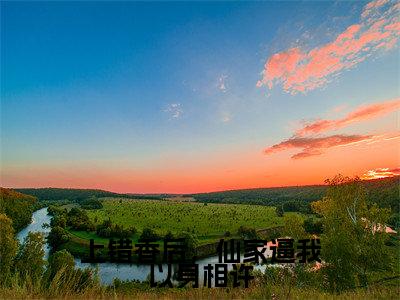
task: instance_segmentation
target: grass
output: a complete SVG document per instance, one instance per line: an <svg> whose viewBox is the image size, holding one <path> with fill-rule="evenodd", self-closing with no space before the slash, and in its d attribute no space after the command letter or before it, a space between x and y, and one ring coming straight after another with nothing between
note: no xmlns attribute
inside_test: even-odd
<svg viewBox="0 0 400 300"><path fill-rule="evenodd" d="M131 200L116 198L103 198L103 208L96 210L86 210L89 216L97 225L110 218L113 224L123 225L125 229L134 226L138 232L129 238L136 244L144 227L151 228L157 232L160 236L164 236L170 230L175 236L183 232L191 232L196 234L200 245L215 243L229 231L231 237L237 237L237 231L240 226L252 227L256 229L265 229L282 225L284 219L276 216L275 207L253 205L231 204L206 204L193 202L189 199L167 200ZM108 245L109 239L97 236L95 232L77 231L69 229L71 240L62 246L76 256L85 255L88 249L89 240L93 238L96 244Z"/></svg>
<svg viewBox="0 0 400 300"><path fill-rule="evenodd" d="M254 205L213 204L209 204L181 201L134 200L121 199L115 198L105 198L103 202L104 208L97 210L88 210L88 216L98 224L109 218L116 224L123 225L125 228L133 226L140 232L145 228L151 228L161 235L165 235L169 230L176 235L185 231L194 233L206 239L215 236L220 236L228 231L233 234L237 232L240 226L252 227L257 229L274 227L282 224L283 220L275 215L275 208L271 207Z"/></svg>
<svg viewBox="0 0 400 300"><path fill-rule="evenodd" d="M115 285L106 287L101 285L95 280L83 286L79 284L80 279L75 276L70 276L62 269L49 281L41 279L36 281L26 280L22 281L13 279L11 286L5 287L0 287L0 299L159 299L278 299L319 299L328 300L333 299L337 300L392 299L398 299L400 289L398 283L393 286L388 286L383 284L373 285L367 288L360 288L336 294L328 293L314 287L297 287L294 282L287 284L274 284L264 281L261 277L257 277L248 289L240 288L195 288L149 288L148 283L128 282L121 282Z"/></svg>

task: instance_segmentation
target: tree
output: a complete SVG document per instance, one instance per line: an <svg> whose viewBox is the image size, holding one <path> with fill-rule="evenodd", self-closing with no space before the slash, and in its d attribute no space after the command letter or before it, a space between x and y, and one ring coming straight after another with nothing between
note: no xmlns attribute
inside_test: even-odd
<svg viewBox="0 0 400 300"><path fill-rule="evenodd" d="M368 207L366 199L366 190L358 178L353 179L339 175L331 180L327 180L329 187L326 195L323 199L312 204L313 210L322 216L323 230L321 237L322 250L321 254L327 266L324 270L328 278L331 290L339 291L354 287L358 284L367 285L369 272L389 268L390 264L390 256L385 245L386 233L381 230L387 221L389 214L389 210L379 208L375 205Z"/></svg>
<svg viewBox="0 0 400 300"><path fill-rule="evenodd" d="M284 227L283 231L284 235L292 238L297 240L303 238L307 237L307 234L304 229L303 224L303 220L301 216L297 214L293 213L292 214L288 214L284 215Z"/></svg>
<svg viewBox="0 0 400 300"><path fill-rule="evenodd" d="M151 228L144 228L140 237L142 239L152 239L156 240L160 238Z"/></svg>
<svg viewBox="0 0 400 300"><path fill-rule="evenodd" d="M257 239L258 237L258 235L255 229L250 227L240 226L238 230L238 234L244 239Z"/></svg>
<svg viewBox="0 0 400 300"><path fill-rule="evenodd" d="M72 229L77 230L93 231L95 230L95 226L91 220L90 219L85 210L84 210L74 207L68 213L67 225L71 226Z"/></svg>
<svg viewBox="0 0 400 300"><path fill-rule="evenodd" d="M169 231L165 234L164 239L173 239L174 237L174 236L171 231Z"/></svg>
<svg viewBox="0 0 400 300"><path fill-rule="evenodd" d="M68 241L69 241L69 236L67 232L61 227L59 226L53 226L47 238L47 240L53 251L57 250L60 246Z"/></svg>
<svg viewBox="0 0 400 300"><path fill-rule="evenodd" d="M15 256L18 248L18 243L14 235L14 230L12 224L12 220L4 214L0 214L0 284L6 284L10 275L10 270Z"/></svg>
<svg viewBox="0 0 400 300"><path fill-rule="evenodd" d="M96 197L93 196L89 198L80 204L83 209L99 209L103 208L103 205L101 201L96 198Z"/></svg>
<svg viewBox="0 0 400 300"><path fill-rule="evenodd" d="M58 215L53 216L50 223L51 227L58 226L62 228L66 228L67 219L65 215L61 214L56 214Z"/></svg>
<svg viewBox="0 0 400 300"><path fill-rule="evenodd" d="M98 284L98 277L94 275L96 274L93 269L87 268L83 270L79 269L75 269L74 257L66 250L64 249L56 252L49 257L49 264L45 275L48 282L50 291L55 290L56 294L60 292L64 295L71 295L71 293L80 293L86 289Z"/></svg>
<svg viewBox="0 0 400 300"><path fill-rule="evenodd" d="M277 206L275 212L276 210L276 215L279 217L283 217L284 213L283 207L280 205Z"/></svg>
<svg viewBox="0 0 400 300"><path fill-rule="evenodd" d="M12 221L13 226L16 231L20 230L31 222L31 219L34 208L34 204L36 203L36 198L31 196L20 193L13 190L4 188L0 188L0 213L6 214Z"/></svg>
<svg viewBox="0 0 400 300"><path fill-rule="evenodd" d="M23 278L29 278L33 280L39 279L43 274L45 264L44 255L44 248L45 243L43 234L38 232L29 232L18 252L15 265L18 271Z"/></svg>
<svg viewBox="0 0 400 300"><path fill-rule="evenodd" d="M199 245L199 241L196 235L192 233L188 232L183 232L180 236L180 238L184 238L184 244L186 251L185 255L186 254L188 258L191 258L196 255L196 250Z"/></svg>
<svg viewBox="0 0 400 300"><path fill-rule="evenodd" d="M71 273L74 269L75 265L74 258L67 250L64 249L56 252L50 256L48 261L49 263L47 271L48 275L50 279L54 277L56 273L62 270L66 273Z"/></svg>
<svg viewBox="0 0 400 300"><path fill-rule="evenodd" d="M304 228L307 233L317 234L321 234L322 232L322 221L318 219L316 220L315 221L313 217L308 217L310 218L305 219L303 225Z"/></svg>

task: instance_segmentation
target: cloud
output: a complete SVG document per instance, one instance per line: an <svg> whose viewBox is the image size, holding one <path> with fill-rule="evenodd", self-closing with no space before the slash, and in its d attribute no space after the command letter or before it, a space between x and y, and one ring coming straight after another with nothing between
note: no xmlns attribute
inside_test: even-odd
<svg viewBox="0 0 400 300"><path fill-rule="evenodd" d="M367 180L368 179L374 179L391 177L398 176L400 175L400 167L398 168L376 168L378 169L369 170L361 176L361 179Z"/></svg>
<svg viewBox="0 0 400 300"><path fill-rule="evenodd" d="M230 112L224 112L223 111L221 120L223 123L227 123L231 121L233 116L232 115Z"/></svg>
<svg viewBox="0 0 400 300"><path fill-rule="evenodd" d="M217 88L224 93L227 91L226 79L229 77L226 75L221 75L218 79L218 81Z"/></svg>
<svg viewBox="0 0 400 300"><path fill-rule="evenodd" d="M176 119L180 118L183 113L183 110L180 103L172 103L167 106L167 108L163 111L169 114L172 119Z"/></svg>
<svg viewBox="0 0 400 300"><path fill-rule="evenodd" d="M383 0L378 0L368 3L364 8L359 23L351 25L347 29L336 36L335 40L322 46L316 47L308 51L298 47L294 47L284 51L274 54L267 59L262 74L262 79L257 82L257 87L265 86L271 89L277 84L282 84L284 90L292 94L300 92L306 92L321 87L343 71L353 67L364 60L378 50L390 50L396 45L400 31L400 23L397 18L400 8L400 3Z"/></svg>
<svg viewBox="0 0 400 300"><path fill-rule="evenodd" d="M347 104L342 104L338 106L337 106L332 109L332 112L337 113L338 113L346 109L347 108Z"/></svg>
<svg viewBox="0 0 400 300"><path fill-rule="evenodd" d="M268 155L278 152L290 149L301 149L300 153L293 154L292 159L300 159L312 156L320 155L327 149L339 146L344 146L373 140L375 136L367 135L331 135L333 136L321 137L293 137L289 139L274 145L265 149L264 153Z"/></svg>
<svg viewBox="0 0 400 300"><path fill-rule="evenodd" d="M343 127L347 126L350 124L378 117L399 109L400 107L400 98L396 98L388 101L361 106L357 108L351 112L343 118L335 120L318 120L307 124L302 128L298 130L295 134L297 136L303 136L307 134L314 134L322 132L329 130L334 130Z"/></svg>

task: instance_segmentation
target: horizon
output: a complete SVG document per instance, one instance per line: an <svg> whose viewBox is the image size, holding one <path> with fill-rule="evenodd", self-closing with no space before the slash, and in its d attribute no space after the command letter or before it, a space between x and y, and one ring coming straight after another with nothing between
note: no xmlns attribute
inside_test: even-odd
<svg viewBox="0 0 400 300"><path fill-rule="evenodd" d="M98 190L112 193L130 195L171 195L176 196L174 195L182 196L198 194L214 193L234 191L244 190L265 189L277 189L282 188L301 187L305 187L328 186L328 183L323 183L319 184L294 185L285 186L281 186L259 187L253 187L240 189L222 190L207 191L203 192L187 193L188 194L180 193L168 193L164 192L158 193L135 193L131 192L121 193L115 191L104 189L81 188L67 187L41 187L37 188L31 187L1 187L4 188L13 190L24 189L60 189L83 190ZM396 175L392 176L378 178L374 178L364 179L360 178L361 181L370 181L387 180L396 178L400 179L400 175Z"/></svg>
<svg viewBox="0 0 400 300"><path fill-rule="evenodd" d="M244 189L318 185L338 174L369 179L400 176L399 143L399 43L400 23L397 18L400 7L399 3L383 0L366 2L185 2L163 3L141 2L1 2L1 186L41 188L51 186L98 189L120 193L153 194L187 194Z"/></svg>

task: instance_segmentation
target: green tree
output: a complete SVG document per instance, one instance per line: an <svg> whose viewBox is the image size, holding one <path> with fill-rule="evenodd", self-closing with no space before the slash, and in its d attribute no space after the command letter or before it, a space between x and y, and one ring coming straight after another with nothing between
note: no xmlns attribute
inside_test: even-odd
<svg viewBox="0 0 400 300"><path fill-rule="evenodd" d="M304 229L303 224L303 219L300 215L296 214L287 214L283 216L284 220L284 225L283 234L294 239L299 239L307 237L307 234Z"/></svg>
<svg viewBox="0 0 400 300"><path fill-rule="evenodd" d="M36 198L31 196L22 194L10 189L0 188L0 212L5 214L12 219L12 223L15 230L18 231L20 230L31 222L31 219L34 208L34 204L36 203Z"/></svg>
<svg viewBox="0 0 400 300"><path fill-rule="evenodd" d="M279 205L277 206L275 212L276 210L276 215L279 217L283 217L284 213L284 211L282 205Z"/></svg>
<svg viewBox="0 0 400 300"><path fill-rule="evenodd" d="M58 251L56 252L49 257L47 273L50 279L55 276L58 271L62 270L66 273L68 273L68 274L74 270L75 265L74 258L67 250L63 249L64 250Z"/></svg>
<svg viewBox="0 0 400 300"><path fill-rule="evenodd" d="M68 234L62 227L58 226L54 226L51 230L48 236L47 235L47 240L53 251L56 251L61 245L65 243L69 240L69 236Z"/></svg>
<svg viewBox="0 0 400 300"><path fill-rule="evenodd" d="M17 255L15 264L16 268L20 274L24 278L29 278L33 281L39 279L43 274L45 264L44 255L44 248L45 243L43 234L38 232L30 232L24 241L19 250Z"/></svg>
<svg viewBox="0 0 400 300"><path fill-rule="evenodd" d="M140 237L142 239L154 239L156 240L160 238L156 233L155 231L154 231L150 228L144 228Z"/></svg>
<svg viewBox="0 0 400 300"><path fill-rule="evenodd" d="M322 216L323 232L321 236L322 250L322 256L326 263L324 270L328 278L328 282L332 290L339 291L354 287L359 284L368 285L368 276L370 272L389 268L391 259L385 243L387 236L383 229L389 215L389 210L379 208L375 205L368 207L366 199L366 190L358 178L353 179L339 175L331 180L327 180L329 187L326 195L323 199L312 204L313 210Z"/></svg>
<svg viewBox="0 0 400 300"><path fill-rule="evenodd" d="M46 272L46 277L50 294L50 296L71 295L71 293L82 293L87 289L91 289L95 285L99 286L97 274L93 269L88 268L83 270L79 269L75 269L74 257L66 250L65 249L56 252L49 257L49 263Z"/></svg>
<svg viewBox="0 0 400 300"><path fill-rule="evenodd" d="M14 235L14 229L12 225L12 220L4 214L0 214L0 284L6 284L10 275L10 270L18 248L18 243Z"/></svg>
<svg viewBox="0 0 400 300"><path fill-rule="evenodd" d="M55 215L57 216L52 217L50 224L52 227L57 226L61 227L62 228L66 228L67 219L65 215L61 214Z"/></svg>
<svg viewBox="0 0 400 300"><path fill-rule="evenodd" d="M186 249L186 254L188 258L190 258L196 255L196 250L199 245L199 241L197 236L195 234L188 232L183 232L180 236L180 238L184 238L184 245Z"/></svg>
<svg viewBox="0 0 400 300"><path fill-rule="evenodd" d="M240 226L238 230L238 234L244 239L257 239L258 237L258 235L255 229L255 228L248 227L244 226Z"/></svg>
<svg viewBox="0 0 400 300"><path fill-rule="evenodd" d="M322 232L322 221L318 219L316 220L312 217L308 217L310 218L305 219L303 225L304 228L307 233L317 234L321 234Z"/></svg>

